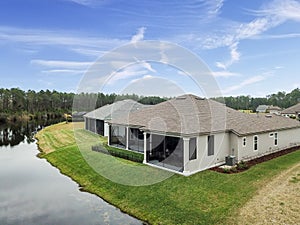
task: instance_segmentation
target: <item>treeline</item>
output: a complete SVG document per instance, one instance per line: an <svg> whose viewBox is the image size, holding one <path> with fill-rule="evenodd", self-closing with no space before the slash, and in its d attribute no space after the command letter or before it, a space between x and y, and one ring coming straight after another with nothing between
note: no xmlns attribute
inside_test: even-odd
<svg viewBox="0 0 300 225"><path fill-rule="evenodd" d="M144 97L133 94L129 95L118 95L114 93L110 94L96 93L98 94L88 93L84 93L78 94L46 90L36 91L32 90L24 91L18 88L4 89L6 88L0 88L0 121L4 122L7 120L16 120L25 117L30 117L30 119L53 118L57 118L62 116L66 113L71 114L74 109L77 111L89 111L107 104L110 104L117 100L132 99L140 102L144 104L155 104L167 100L159 97ZM74 108L73 102L74 98L76 104Z"/></svg>
<svg viewBox="0 0 300 225"><path fill-rule="evenodd" d="M151 96L141 96L134 94L126 94L118 95L114 93L110 94L98 93L82 93L74 95L74 99L73 110L78 111L90 111L108 104L111 104L116 101L120 101L126 99L131 99L143 104L150 105L154 105L160 103L169 99L169 98L165 97Z"/></svg>
<svg viewBox="0 0 300 225"><path fill-rule="evenodd" d="M37 92L33 90L23 91L18 88L14 88L8 89L0 88L0 112L8 113L27 112L33 114L40 112L61 112L70 110L72 108L74 93L65 93L55 91L51 91L47 90L46 91L40 90L42 91Z"/></svg>
<svg viewBox="0 0 300 225"><path fill-rule="evenodd" d="M98 93L84 93L78 94L46 90L36 91L32 90L24 91L17 88L6 89L4 88L0 88L0 121L5 119L10 115L29 115L36 118L45 117L56 118L66 113L70 114L74 111L89 111L107 104L110 104L118 100L128 99L132 99L144 104L148 104L153 105L167 100L168 98L163 98L155 96L144 97L133 94L118 95L114 93L110 94ZM300 102L300 91L298 87L289 93L284 92L280 92L260 98L256 98L249 96L228 97L216 98L214 99L218 101L223 102L228 106L235 109L249 109L255 111L258 105L271 105L278 106L282 108L287 108ZM77 103L74 106L73 102Z"/></svg>
<svg viewBox="0 0 300 225"><path fill-rule="evenodd" d="M284 109L294 105L300 102L300 89L298 88L295 89L289 93L284 92L280 92L263 97L256 98L249 96L240 96L234 97L230 96L230 97L215 98L215 100L225 103L227 106L238 110L241 109L247 109L255 111L258 106L261 105L269 105L278 106Z"/></svg>

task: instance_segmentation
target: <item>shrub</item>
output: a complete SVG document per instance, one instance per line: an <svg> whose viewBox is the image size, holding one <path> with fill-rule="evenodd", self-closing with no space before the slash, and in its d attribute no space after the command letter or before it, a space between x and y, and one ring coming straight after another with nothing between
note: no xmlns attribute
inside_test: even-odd
<svg viewBox="0 0 300 225"><path fill-rule="evenodd" d="M125 150L120 149L109 146L106 144L102 144L104 145L100 145L92 146L92 150L95 151L100 152L105 154L109 154L113 156L126 159L131 161L138 162L142 163L144 158L143 154L138 153L136 152Z"/></svg>
<svg viewBox="0 0 300 225"><path fill-rule="evenodd" d="M249 168L248 164L246 162L242 161L237 164L237 169L240 170L245 170Z"/></svg>

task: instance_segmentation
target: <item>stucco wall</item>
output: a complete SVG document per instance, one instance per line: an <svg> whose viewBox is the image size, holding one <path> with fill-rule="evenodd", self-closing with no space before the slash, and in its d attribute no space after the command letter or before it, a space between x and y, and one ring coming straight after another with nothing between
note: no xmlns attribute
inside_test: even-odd
<svg viewBox="0 0 300 225"><path fill-rule="evenodd" d="M197 158L193 160L188 161L187 166L186 164L185 170L189 171L191 173L213 167L221 163L225 163L225 157L229 154L230 144L229 146L230 139L230 135L227 133L221 133L217 134L214 134L214 155L210 156L208 156L208 145L207 141L208 137L207 135L197 137Z"/></svg>
<svg viewBox="0 0 300 225"><path fill-rule="evenodd" d="M239 153L238 149L240 148L239 144L239 140L238 136L233 133L231 133L229 134L230 140L230 146L229 153L230 155L234 155L236 158L237 160L239 156L238 152Z"/></svg>
<svg viewBox="0 0 300 225"><path fill-rule="evenodd" d="M239 161L243 160L247 160L262 156L274 152L288 148L293 146L300 145L300 129L290 129L288 130L276 131L278 134L278 144L279 145L275 146L274 139L274 134L271 138L269 133L274 133L276 132L270 132L261 134L257 134L258 138L258 149L256 152L254 149L254 139L253 141L254 135L250 135L246 136L246 145L244 148L242 145L242 137L239 137L238 140L239 149L238 158Z"/></svg>
<svg viewBox="0 0 300 225"><path fill-rule="evenodd" d="M107 122L104 122L104 136L107 137L109 136L109 126Z"/></svg>

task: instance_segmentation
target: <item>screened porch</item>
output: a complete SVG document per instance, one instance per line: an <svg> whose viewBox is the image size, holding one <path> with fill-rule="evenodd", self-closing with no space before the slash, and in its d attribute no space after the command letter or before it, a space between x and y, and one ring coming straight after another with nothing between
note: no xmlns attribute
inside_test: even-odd
<svg viewBox="0 0 300 225"><path fill-rule="evenodd" d="M173 170L181 172L183 171L183 142L182 138L178 137L166 136L154 134L151 134L149 138L147 140L147 148L146 155L147 163L153 164L157 166L164 167Z"/></svg>

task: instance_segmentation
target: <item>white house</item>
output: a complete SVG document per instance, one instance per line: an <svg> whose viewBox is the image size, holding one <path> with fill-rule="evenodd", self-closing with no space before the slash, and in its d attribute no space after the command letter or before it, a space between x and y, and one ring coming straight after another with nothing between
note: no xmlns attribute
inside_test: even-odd
<svg viewBox="0 0 300 225"><path fill-rule="evenodd" d="M108 127L108 123L112 118L120 116L128 115L129 113L142 108L146 106L135 101L130 99L126 99L126 100L119 101L104 106L96 109L90 112L85 114L83 117L84 119L85 129L103 136L108 136L109 134Z"/></svg>
<svg viewBox="0 0 300 225"><path fill-rule="evenodd" d="M300 124L298 121L276 115L266 114L248 114L242 113L227 107L225 105L215 101L202 98L192 95L184 95L165 102L129 113L129 116L121 117L117 117L108 122L110 131L108 140L109 145L133 151L139 152L144 155L144 163L156 167L177 172L184 175L189 175L225 163L225 158L230 155L235 157L237 161L245 160L245 161L294 146L300 146Z"/></svg>
<svg viewBox="0 0 300 225"><path fill-rule="evenodd" d="M282 109L280 107L271 105L259 105L256 110L256 112L263 113L267 113L280 115L280 113Z"/></svg>

